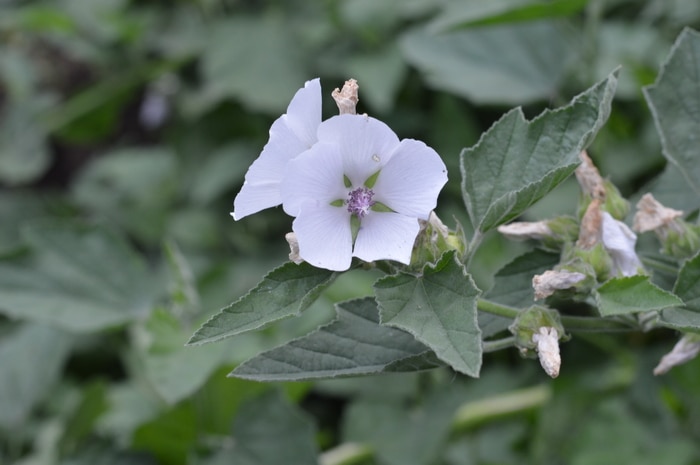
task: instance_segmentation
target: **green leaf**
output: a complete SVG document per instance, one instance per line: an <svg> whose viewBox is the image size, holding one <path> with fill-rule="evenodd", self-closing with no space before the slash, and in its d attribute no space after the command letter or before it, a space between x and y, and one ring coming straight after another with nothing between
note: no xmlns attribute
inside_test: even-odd
<svg viewBox="0 0 700 465"><path fill-rule="evenodd" d="M301 410L287 401L278 391L270 391L241 405L234 421L233 435L236 439L235 447L230 451L220 452L208 465L220 464L253 465L277 465L286 463L298 465L318 465L318 452L315 439L316 431L313 421Z"/></svg>
<svg viewBox="0 0 700 465"><path fill-rule="evenodd" d="M461 28L476 26L542 19L565 16L570 16L580 11L588 4L588 0L554 0L546 2L539 0L524 1L520 0L491 0L487 2L479 1L455 2L447 2L445 10L431 24L432 30L440 30Z"/></svg>
<svg viewBox="0 0 700 465"><path fill-rule="evenodd" d="M72 225L46 224L25 229L24 236L35 254L26 261L0 264L0 311L14 318L50 323L70 331L91 332L126 323L150 311L156 289L151 275L144 262L121 237L104 228Z"/></svg>
<svg viewBox="0 0 700 465"><path fill-rule="evenodd" d="M419 341L425 344L434 351L438 358L452 366L457 371L475 377L479 375L482 358L482 344L481 331L478 326L476 304L480 291L455 257L454 251L449 251L434 265L426 264L421 275L416 275L402 272L396 275L383 278L377 281L374 286L382 324L396 327L409 332Z"/></svg>
<svg viewBox="0 0 700 465"><path fill-rule="evenodd" d="M598 288L596 298L600 314L604 316L611 316L637 313L663 309L682 305L683 301L673 294L663 290L650 282L649 276L641 275L627 277L613 278L607 281Z"/></svg>
<svg viewBox="0 0 700 465"><path fill-rule="evenodd" d="M288 24L276 15L267 15L259 17L237 15L228 19L218 21L210 32L209 40L202 59L202 72L206 85L201 98L200 109L208 107L226 97L235 97L252 110L269 112L275 114L283 113L293 95L309 77L302 68L303 56L299 48L288 46L298 40L291 34Z"/></svg>
<svg viewBox="0 0 700 465"><path fill-rule="evenodd" d="M687 28L679 36L666 63L662 67L656 82L651 86L644 88L644 93L652 113L661 138L664 156L671 162L678 166L685 180L695 193L695 197L700 194L700 153L698 149L697 133L700 122L700 81L697 77L700 73L700 33Z"/></svg>
<svg viewBox="0 0 700 465"><path fill-rule="evenodd" d="M433 33L424 28L411 31L401 38L400 47L407 60L421 71L424 78L431 87L459 95L477 104L501 104L514 105L549 98L556 90L563 76L568 61L574 54L570 38L565 35L562 28L551 22L530 22L469 29L443 33Z"/></svg>
<svg viewBox="0 0 700 465"><path fill-rule="evenodd" d="M461 155L462 189L468 212L473 223L480 231L485 232L516 217L554 188L571 174L579 164L579 154L592 140L609 116L611 103L616 85L618 71L616 70L607 78L573 99L569 105L555 110L547 110L530 122L526 120L520 108L510 111L489 129L475 146L464 150Z"/></svg>
<svg viewBox="0 0 700 465"><path fill-rule="evenodd" d="M139 238L158 243L162 240L166 218L175 200L179 186L177 161L173 151L163 147L129 148L119 149L106 154L90 164L81 173L72 187L71 195L79 205L125 229Z"/></svg>
<svg viewBox="0 0 700 465"><path fill-rule="evenodd" d="M373 298L368 297L336 304L337 319L307 336L292 341L287 344L263 353L240 365L230 375L259 381L282 381L364 375L383 372L412 371L435 367L440 365L428 348L418 342L409 334L404 331L380 325L377 305Z"/></svg>
<svg viewBox="0 0 700 465"><path fill-rule="evenodd" d="M499 270L494 277L493 287L485 294L485 298L494 302L518 308L527 308L534 304L534 290L532 284L533 276L553 268L559 261L559 255L547 252L539 248L519 256ZM506 329L514 320L483 312L479 312L479 325L485 338Z"/></svg>
<svg viewBox="0 0 700 465"><path fill-rule="evenodd" d="M687 331L700 332L700 313L698 312L679 307L675 307L662 310L659 316L659 323L667 327L682 331Z"/></svg>
<svg viewBox="0 0 700 465"><path fill-rule="evenodd" d="M331 271L314 267L306 263L298 264L288 262L267 274L259 284L247 294L215 315L194 333L188 344L202 344L216 341L248 331L258 329L270 323L290 316L297 315L310 306L325 288L332 283L337 274Z"/></svg>
<svg viewBox="0 0 700 465"><path fill-rule="evenodd" d="M425 465L442 463L439 459L449 438L456 411L467 393L460 383L455 383L421 394L419 402L411 402L409 407L403 399L387 398L361 399L351 404L344 413L342 429L344 442L368 444L376 451L377 463L389 465Z"/></svg>
<svg viewBox="0 0 700 465"><path fill-rule="evenodd" d="M223 344L186 347L187 334L183 331L182 327L175 317L164 311L155 311L143 327L139 327L135 329L141 337L137 337L137 346L139 341L147 341L138 348L138 354L144 369L144 375L158 395L169 404L173 404L191 395L203 385L211 374L223 360L227 345Z"/></svg>
<svg viewBox="0 0 700 465"><path fill-rule="evenodd" d="M62 331L44 325L26 324L7 334L0 341L0 429L11 430L22 427L32 408L47 395L50 393L61 374L63 365L69 354L70 346L70 337Z"/></svg>
<svg viewBox="0 0 700 465"><path fill-rule="evenodd" d="M682 299L687 309L700 313L700 254L698 254L686 261L683 265L680 271L672 292Z"/></svg>
<svg viewBox="0 0 700 465"><path fill-rule="evenodd" d="M46 102L38 101L24 101L7 105L0 112L0 182L11 185L21 185L35 180L44 174L50 166L51 160L44 130L36 122L36 114L41 108L46 106Z"/></svg>
<svg viewBox="0 0 700 465"><path fill-rule="evenodd" d="M696 195L688 195L691 190L680 168L672 163L668 163L662 172L643 187L634 198L630 199L630 204L635 204L642 195L648 192L653 194L654 198L665 206L687 212L692 212L700 207L700 196Z"/></svg>

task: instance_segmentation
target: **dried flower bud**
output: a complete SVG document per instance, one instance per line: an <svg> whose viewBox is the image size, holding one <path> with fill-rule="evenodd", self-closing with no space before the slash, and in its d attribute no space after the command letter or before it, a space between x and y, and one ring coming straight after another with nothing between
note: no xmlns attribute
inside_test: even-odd
<svg viewBox="0 0 700 465"><path fill-rule="evenodd" d="M633 229L638 232L642 233L644 232L662 230L672 224L676 218L682 217L683 212L675 209L667 208L655 199L651 193L646 193L639 201L636 206L637 212L634 217Z"/></svg>
<svg viewBox="0 0 700 465"><path fill-rule="evenodd" d="M695 358L700 351L700 335L687 333L677 342L672 351L662 357L662 358L658 365L653 370L654 375L658 375L666 373L673 367L687 362Z"/></svg>
<svg viewBox="0 0 700 465"><path fill-rule="evenodd" d="M496 229L507 238L514 241L535 240L540 241L542 246L548 250L557 251L561 251L565 245L575 241L578 233L578 223L573 217L563 216L552 219L534 222L515 222L505 225L501 225Z"/></svg>
<svg viewBox="0 0 700 465"><path fill-rule="evenodd" d="M285 235L285 239L286 239L290 247L290 252L289 256L289 260L297 264L304 262L304 261L299 254L299 244L295 233L291 232Z"/></svg>
<svg viewBox="0 0 700 465"><path fill-rule="evenodd" d="M559 347L559 335L557 329L550 327L540 327L538 331L532 335L532 341L536 344L536 348L541 365L545 372L552 378L556 378L559 374L561 363L561 359Z"/></svg>
<svg viewBox="0 0 700 465"><path fill-rule="evenodd" d="M694 255L700 248L700 229L696 226L689 224L682 219L683 212L663 206L651 194L646 193L637 204L638 211L635 215L633 229L641 233L653 230L662 244L662 251L666 254L678 258L685 258Z"/></svg>
<svg viewBox="0 0 700 465"><path fill-rule="evenodd" d="M355 79L348 79L341 90L336 88L332 93L332 96L336 103L339 109L339 114L356 114L356 106L359 101L358 91L359 93L359 87Z"/></svg>
<svg viewBox="0 0 700 465"><path fill-rule="evenodd" d="M586 151L582 151L579 156L582 162L575 170L575 176L584 193L595 199L604 199L605 195L605 189L602 178L599 172L588 155Z"/></svg>
<svg viewBox="0 0 700 465"><path fill-rule="evenodd" d="M579 272L572 272L564 270L546 270L543 274L534 276L532 282L533 287L535 291L535 300L543 299L551 295L556 291L574 288L578 284L586 280L587 276Z"/></svg>

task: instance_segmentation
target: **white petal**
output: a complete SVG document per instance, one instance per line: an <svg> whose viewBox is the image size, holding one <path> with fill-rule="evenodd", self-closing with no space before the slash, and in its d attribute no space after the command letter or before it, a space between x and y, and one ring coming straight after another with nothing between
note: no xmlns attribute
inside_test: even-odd
<svg viewBox="0 0 700 465"><path fill-rule="evenodd" d="M342 153L344 173L351 181L354 187L359 187L373 174L388 162L394 150L399 143L398 137L385 123L364 115L347 115L334 116L323 122L319 127L318 136L320 141L326 141L338 144Z"/></svg>
<svg viewBox="0 0 700 465"><path fill-rule="evenodd" d="M320 83L320 79L316 78L305 83L305 87L299 90L295 95L288 107L286 115L286 122L288 126L295 134L299 140L306 144L306 149L310 147L317 141L317 129L321 122L322 112L322 96Z"/></svg>
<svg viewBox="0 0 700 465"><path fill-rule="evenodd" d="M343 172L341 155L336 144L331 144L323 142L319 142L310 149L304 152L287 164L285 176L280 187L284 211L291 216L297 216L302 204L310 203L314 205L327 205L336 200L345 200L348 191L343 182Z"/></svg>
<svg viewBox="0 0 700 465"><path fill-rule="evenodd" d="M345 208L326 205L317 206L305 204L301 208L297 217L292 224L299 246L299 254L303 260L314 266L336 271L344 271L350 267L352 256L352 236L350 224L350 215Z"/></svg>
<svg viewBox="0 0 700 465"><path fill-rule="evenodd" d="M248 169L242 189L234 200L234 210L231 215L237 220L254 213L281 204L280 183L286 172L286 166L289 161L316 143L316 131L321 121L321 92L319 80L315 79L306 83L305 87L297 91L288 108L287 113L276 120L269 130L270 137L261 154Z"/></svg>
<svg viewBox="0 0 700 465"><path fill-rule="evenodd" d="M383 259L395 260L409 265L414 243L419 230L418 219L391 212L378 212L370 211L362 220L360 229L357 235L353 255L365 261L373 261Z"/></svg>
<svg viewBox="0 0 700 465"><path fill-rule="evenodd" d="M421 219L427 220L430 212L436 207L438 194L447 181L447 169L437 153L422 142L410 139L404 139L400 144L382 170L373 189L375 193L374 200L382 203L399 213Z"/></svg>
<svg viewBox="0 0 700 465"><path fill-rule="evenodd" d="M615 219L607 212L602 212L602 239L603 245L613 260L614 267L616 272L624 276L632 276L638 274L638 270L642 265L635 251L635 246L637 237L631 229L623 223Z"/></svg>

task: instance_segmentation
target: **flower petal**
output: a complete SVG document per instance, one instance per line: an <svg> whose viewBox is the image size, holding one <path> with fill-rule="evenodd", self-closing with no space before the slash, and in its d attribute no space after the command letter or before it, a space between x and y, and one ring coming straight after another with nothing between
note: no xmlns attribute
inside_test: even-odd
<svg viewBox="0 0 700 465"><path fill-rule="evenodd" d="M286 171L285 167L289 161L316 143L316 131L321 122L321 91L319 78L306 83L294 96L285 114L274 122L269 130L270 137L261 154L249 168L245 176L245 182L234 201L234 211L230 214L237 220L261 210L281 204L280 183Z"/></svg>
<svg viewBox="0 0 700 465"><path fill-rule="evenodd" d="M326 205L319 205L303 204L293 224L293 230L299 243L299 254L303 260L314 266L335 271L344 271L350 267L352 256L352 236L350 222L350 215L345 208Z"/></svg>
<svg viewBox="0 0 700 465"><path fill-rule="evenodd" d="M607 212L602 211L602 232L601 236L604 247L612 258L616 273L625 276L632 276L638 274L639 269L643 267L635 251L635 246L637 237L631 229L625 224L615 219Z"/></svg>
<svg viewBox="0 0 700 465"><path fill-rule="evenodd" d="M285 176L281 184L280 191L282 196L284 212L295 217L303 204L327 205L336 200L345 200L347 196L347 189L343 182L343 172L341 155L337 145L323 142L319 142L310 149L304 152L288 163Z"/></svg>
<svg viewBox="0 0 700 465"><path fill-rule="evenodd" d="M410 139L403 139L389 160L383 168L374 186L375 199L401 214L427 220L430 212L436 207L438 194L447 181L447 168L437 153L422 142Z"/></svg>
<svg viewBox="0 0 700 465"><path fill-rule="evenodd" d="M318 136L320 141L328 141L338 145L342 154L344 174L350 179L354 187L359 187L373 174L388 162L394 150L399 145L399 140L396 135L385 123L365 115L351 115L347 114L332 117L322 123L319 127Z"/></svg>
<svg viewBox="0 0 700 465"><path fill-rule="evenodd" d="M395 260L405 264L410 263L413 246L419 230L418 219L391 212L375 212L371 211L361 220L361 226L356 238L353 255L365 261L373 261L383 259Z"/></svg>

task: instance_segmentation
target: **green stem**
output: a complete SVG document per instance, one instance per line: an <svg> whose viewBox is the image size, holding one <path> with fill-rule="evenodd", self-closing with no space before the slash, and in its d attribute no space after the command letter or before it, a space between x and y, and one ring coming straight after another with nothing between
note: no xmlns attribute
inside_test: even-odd
<svg viewBox="0 0 700 465"><path fill-rule="evenodd" d="M562 323L568 332L606 332L629 331L637 329L624 322L609 318L587 317L569 316L563 315L561 318ZM500 304L484 299L477 300L477 310L511 319L516 318L521 311L520 309Z"/></svg>
<svg viewBox="0 0 700 465"><path fill-rule="evenodd" d="M563 325L568 331L577 332L608 332L631 331L638 329L622 321L608 318L587 317L569 316L562 316L561 319Z"/></svg>
<svg viewBox="0 0 700 465"><path fill-rule="evenodd" d="M469 242L467 246L465 261L464 262L465 268L468 272L470 270L470 266L476 251L478 248L483 238L483 236L480 231L476 229L472 238Z"/></svg>
<svg viewBox="0 0 700 465"><path fill-rule="evenodd" d="M465 431L485 422L506 416L530 410L542 406L551 398L552 392L548 383L491 396L480 400L464 403L456 412L452 425L452 430L456 433Z"/></svg>
<svg viewBox="0 0 700 465"><path fill-rule="evenodd" d="M511 336L500 339L487 341L483 341L482 346L483 352L493 352L504 349L512 347L515 345L515 336Z"/></svg>
<svg viewBox="0 0 700 465"><path fill-rule="evenodd" d="M353 465L362 463L369 459L373 456L373 450L369 445L354 443L344 443L321 454L319 461L319 465Z"/></svg>
<svg viewBox="0 0 700 465"><path fill-rule="evenodd" d="M482 299L477 300L477 309L484 312L512 319L516 318L521 311L521 310L516 308L500 304L488 300Z"/></svg>
<svg viewBox="0 0 700 465"><path fill-rule="evenodd" d="M516 390L491 396L483 399L465 403L457 409L452 421L451 430L453 434L461 433L489 421L524 412L543 406L551 399L552 393L551 388L547 383L535 386ZM363 463L368 463L374 454L373 448L368 444L346 443L338 446L325 452L321 455L319 463L323 465L355 465Z"/></svg>

